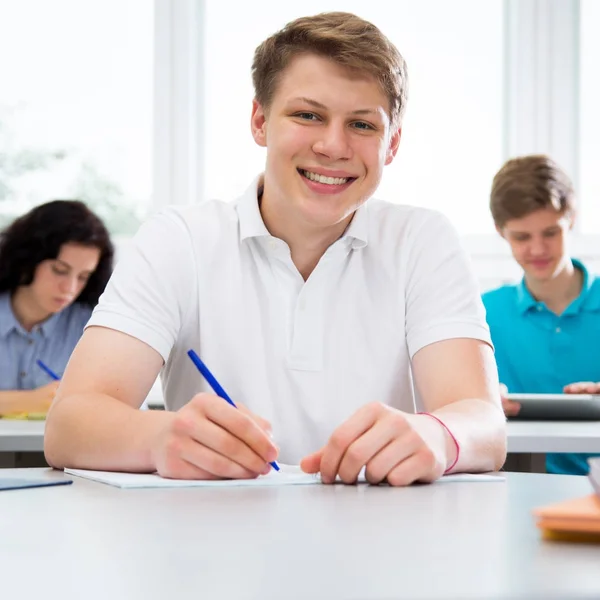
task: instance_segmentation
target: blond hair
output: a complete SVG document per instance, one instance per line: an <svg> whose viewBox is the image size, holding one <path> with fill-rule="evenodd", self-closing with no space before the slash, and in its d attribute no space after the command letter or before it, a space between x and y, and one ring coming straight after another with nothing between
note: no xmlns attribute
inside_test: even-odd
<svg viewBox="0 0 600 600"><path fill-rule="evenodd" d="M351 71L368 74L376 80L389 101L389 116L393 128L400 127L407 100L408 82L406 63L397 49L376 26L350 13L340 12L330 12L294 20L260 44L255 52L252 67L252 75L256 99L267 111L270 106L281 74L295 57L304 54L314 54L328 58Z"/></svg>

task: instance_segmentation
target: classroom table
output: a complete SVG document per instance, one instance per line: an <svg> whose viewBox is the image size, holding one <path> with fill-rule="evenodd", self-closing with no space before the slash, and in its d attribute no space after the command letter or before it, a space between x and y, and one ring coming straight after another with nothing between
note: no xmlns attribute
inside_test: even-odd
<svg viewBox="0 0 600 600"><path fill-rule="evenodd" d="M512 453L526 453L530 454L554 452L577 452L600 453L600 422L561 422L509 421L507 425L508 439L508 450ZM0 452L23 452L43 450L43 437L45 422L39 421L6 420L0 419Z"/></svg>
<svg viewBox="0 0 600 600"><path fill-rule="evenodd" d="M386 486L295 486L251 488L121 489L73 477L74 485L0 492L0 512L2 519L0 552L3 598L35 598L139 600L191 599L364 600L459 598L519 599L600 598L600 546L543 541L530 513L534 507L592 493L586 477L507 473L504 481L424 485L393 489ZM47 469L11 469L0 472L0 476L62 478L65 474Z"/></svg>

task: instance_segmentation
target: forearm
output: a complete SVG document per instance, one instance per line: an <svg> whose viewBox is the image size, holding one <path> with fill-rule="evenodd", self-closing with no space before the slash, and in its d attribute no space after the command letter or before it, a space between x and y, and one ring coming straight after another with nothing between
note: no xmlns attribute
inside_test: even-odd
<svg viewBox="0 0 600 600"><path fill-rule="evenodd" d="M152 454L159 433L169 419L173 418L174 413L163 411L141 411L107 395L92 393L86 393L59 398L52 407L48 415L44 443L45 456L49 464L56 468L79 468L136 472L151 472L155 470Z"/></svg>
<svg viewBox="0 0 600 600"><path fill-rule="evenodd" d="M505 462L506 456L506 420L500 406L487 401L476 399L467 399L448 404L432 412L436 416L442 420L455 437L460 447L460 453L458 461L450 471L454 472L482 472L499 470ZM455 443L450 436L446 434L446 448L448 457L456 457Z"/></svg>
<svg viewBox="0 0 600 600"><path fill-rule="evenodd" d="M29 390L7 390L3 391L0 391L0 416L22 412L26 412L28 396L32 392Z"/></svg>

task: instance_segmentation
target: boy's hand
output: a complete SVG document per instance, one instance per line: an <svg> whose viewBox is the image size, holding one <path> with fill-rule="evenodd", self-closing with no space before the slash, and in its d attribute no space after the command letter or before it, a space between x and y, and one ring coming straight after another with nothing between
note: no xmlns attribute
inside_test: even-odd
<svg viewBox="0 0 600 600"><path fill-rule="evenodd" d="M164 477L179 479L250 479L269 472L271 462L277 458L278 450L270 438L270 426L268 422L254 415L244 408L235 408L214 394L202 393L196 395L192 400L178 411L171 414L159 436L157 445L153 453L153 462L158 473Z"/></svg>
<svg viewBox="0 0 600 600"><path fill-rule="evenodd" d="M362 468L366 466L365 475L368 483L377 484L385 481L394 486L405 486L417 481L431 482L442 476L448 465L446 430L436 420L427 415L412 415L379 403L372 403L361 408L334 432L327 444L320 450L304 458L301 463L302 470L309 473L320 472L323 483L333 483L338 475L344 483L355 483Z"/></svg>

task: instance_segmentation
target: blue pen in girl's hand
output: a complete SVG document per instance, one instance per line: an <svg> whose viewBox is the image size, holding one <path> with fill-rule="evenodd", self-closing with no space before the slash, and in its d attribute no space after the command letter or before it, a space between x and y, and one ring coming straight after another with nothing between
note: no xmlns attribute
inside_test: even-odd
<svg viewBox="0 0 600 600"><path fill-rule="evenodd" d="M39 367L47 373L52 379L56 381L60 380L60 378L57 374L44 364L41 360L37 360L36 363Z"/></svg>

